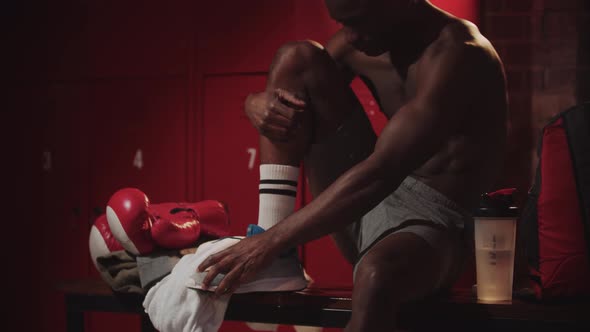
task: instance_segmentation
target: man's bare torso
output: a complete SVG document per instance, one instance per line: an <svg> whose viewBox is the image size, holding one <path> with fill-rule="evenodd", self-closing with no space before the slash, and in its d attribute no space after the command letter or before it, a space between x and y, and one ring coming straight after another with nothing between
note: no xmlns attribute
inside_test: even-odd
<svg viewBox="0 0 590 332"><path fill-rule="evenodd" d="M346 57L346 65L367 84L378 101L385 116L390 120L399 109L416 95L417 79L428 79L428 72L435 70L437 54L454 43L469 43L488 51L490 60L488 68L481 68L477 81L465 82L480 92L476 95L470 92L465 92L464 116L458 129L427 162L414 171L412 175L467 208L475 205L480 194L491 189L503 165L503 155L505 147L507 109L503 74L501 65L491 45L470 23L459 21L444 28L438 39L428 46L417 61L407 67L407 76L399 73L406 68L395 68L390 58L396 56L387 53L377 57L370 57L358 51L352 51Z"/></svg>

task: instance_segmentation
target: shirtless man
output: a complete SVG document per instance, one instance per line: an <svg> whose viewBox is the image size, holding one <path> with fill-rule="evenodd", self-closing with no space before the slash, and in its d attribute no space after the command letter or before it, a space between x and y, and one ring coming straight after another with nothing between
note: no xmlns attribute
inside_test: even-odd
<svg viewBox="0 0 590 332"><path fill-rule="evenodd" d="M331 17L344 25L324 46L312 41L290 42L279 49L271 66L266 91L248 97L246 112L260 132L261 164L297 166L304 159L314 200L263 233L243 240L235 246L210 257L199 268L200 272L209 269L204 284L208 284L220 273L225 274L216 293L231 292L240 284L248 280L285 250L331 233L343 253L355 266L352 317L345 331L392 331L395 326L395 313L401 303L418 298L452 285L461 270L465 247L462 238L463 226L472 220L469 212L477 203L481 194L491 189L503 163L507 130L507 101L502 63L489 41L481 35L476 26L442 11L425 0L325 0ZM348 83L358 75L369 87L389 120L378 139Z"/></svg>

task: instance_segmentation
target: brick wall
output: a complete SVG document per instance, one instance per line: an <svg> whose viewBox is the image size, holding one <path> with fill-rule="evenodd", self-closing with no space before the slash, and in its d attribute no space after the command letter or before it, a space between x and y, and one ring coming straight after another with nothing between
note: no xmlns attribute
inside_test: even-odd
<svg viewBox="0 0 590 332"><path fill-rule="evenodd" d="M535 148L539 130L553 115L577 103L590 100L590 0L482 0L482 17L480 28L495 46L505 65L510 101L510 118L512 122L508 159L502 180L497 186L516 186L519 190L519 200L523 199L530 185L537 162Z"/></svg>

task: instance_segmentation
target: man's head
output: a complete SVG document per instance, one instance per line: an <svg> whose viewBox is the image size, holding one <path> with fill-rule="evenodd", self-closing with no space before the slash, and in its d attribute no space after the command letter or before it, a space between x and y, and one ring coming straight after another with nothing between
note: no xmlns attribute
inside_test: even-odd
<svg viewBox="0 0 590 332"><path fill-rule="evenodd" d="M370 55L377 55L387 51L390 43L396 33L400 33L404 24L408 21L409 15L413 5L424 0L325 0L326 5L331 17L335 20L343 24L346 29L349 42L356 48Z"/></svg>

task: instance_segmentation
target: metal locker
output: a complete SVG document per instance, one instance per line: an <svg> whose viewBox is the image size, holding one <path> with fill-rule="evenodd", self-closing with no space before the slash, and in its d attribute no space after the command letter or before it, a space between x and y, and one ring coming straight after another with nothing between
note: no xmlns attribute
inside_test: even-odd
<svg viewBox="0 0 590 332"><path fill-rule="evenodd" d="M63 280L87 277L89 254L87 241L89 229L87 200L88 190L86 183L88 176L88 155L87 151L88 135L84 127L88 117L87 105L88 89L85 85L65 84L54 84L49 86L47 98L42 104L38 105L42 110L30 110L32 114L40 114L44 123L41 147L39 158L41 162L38 166L42 171L40 215L37 226L42 234L41 250L38 252L42 284L40 292L42 296L41 324L44 330L65 330L65 309L62 295L55 290L56 283Z"/></svg>
<svg viewBox="0 0 590 332"><path fill-rule="evenodd" d="M91 116L86 129L90 138L88 147L89 153L89 177L88 181L90 208L93 217L105 212L109 198L118 190L125 187L134 187L143 191L153 203L185 200L187 188L186 176L187 172L187 125L186 121L187 111L186 101L187 85L184 79L148 79L105 81L95 82L91 87L89 108ZM89 319L91 331L113 330L118 331L139 330L140 322L138 315L93 313ZM89 268L96 277L93 265L89 262Z"/></svg>
<svg viewBox="0 0 590 332"><path fill-rule="evenodd" d="M294 39L295 18L293 14L296 1L292 0L275 1L271 0L239 1L229 0L219 0L200 5L199 10L200 27L197 33L198 44L196 51L200 67L205 74L218 74L260 72L266 72L277 49L286 42Z"/></svg>
<svg viewBox="0 0 590 332"><path fill-rule="evenodd" d="M133 0L128 1L106 0L104 1L88 1L84 24L88 76L99 78L112 77L116 78L169 77L187 77L191 59L190 48L193 42L198 13L197 2L189 0L180 0L168 2Z"/></svg>
<svg viewBox="0 0 590 332"><path fill-rule="evenodd" d="M245 99L250 92L262 91L265 87L266 75L223 75L206 77L203 86L202 132L202 144L199 150L202 156L202 172L197 187L200 191L202 199L215 199L225 202L229 209L231 232L236 235L245 235L248 224L256 224L258 216L259 154L258 143L259 139L258 132L250 123L243 109Z"/></svg>

